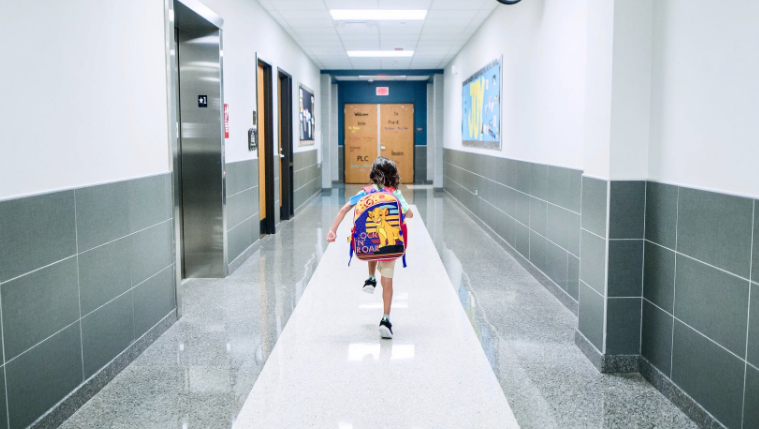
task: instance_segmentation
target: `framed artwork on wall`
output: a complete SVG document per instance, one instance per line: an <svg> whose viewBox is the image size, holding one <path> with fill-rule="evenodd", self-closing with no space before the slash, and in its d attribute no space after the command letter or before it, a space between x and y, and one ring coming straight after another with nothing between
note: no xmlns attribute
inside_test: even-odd
<svg viewBox="0 0 759 429"><path fill-rule="evenodd" d="M502 84L501 59L496 59L475 73L462 83L462 138L464 146L501 150L501 92Z"/></svg>
<svg viewBox="0 0 759 429"><path fill-rule="evenodd" d="M300 146L305 146L314 145L315 141L315 118L314 114L315 108L315 101L314 92L309 88L302 84L299 84L299 111L300 133Z"/></svg>

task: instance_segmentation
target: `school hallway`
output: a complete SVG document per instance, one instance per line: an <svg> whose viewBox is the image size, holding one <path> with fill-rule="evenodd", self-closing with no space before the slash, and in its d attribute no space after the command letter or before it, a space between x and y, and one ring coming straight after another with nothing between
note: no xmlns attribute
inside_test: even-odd
<svg viewBox="0 0 759 429"><path fill-rule="evenodd" d="M115 428L282 428L295 427L352 429L371 428L681 428L698 427L639 375L601 375L573 343L577 319L511 255L474 222L450 196L422 185L400 187L419 215L410 221L408 268L397 267L392 319L396 336L391 340L381 340L376 327L383 312L380 287L372 296L361 291L367 264L354 259L349 269L345 240L349 219L342 224L337 242L328 246L323 237L337 211L358 186L335 187L329 195L318 196L276 235L263 239L260 248L227 280L186 280L182 318L153 343L145 352L60 427L66 429Z"/></svg>
<svg viewBox="0 0 759 429"><path fill-rule="evenodd" d="M0 429L759 429L759 55L759 0L210 0L48 1L1 0L7 38L0 51L8 64L1 68L0 141ZM379 264L374 294L365 259L374 251L377 258L405 256L408 266ZM387 317L381 276L394 269L393 305ZM353 225L357 255L349 265L349 231Z"/></svg>

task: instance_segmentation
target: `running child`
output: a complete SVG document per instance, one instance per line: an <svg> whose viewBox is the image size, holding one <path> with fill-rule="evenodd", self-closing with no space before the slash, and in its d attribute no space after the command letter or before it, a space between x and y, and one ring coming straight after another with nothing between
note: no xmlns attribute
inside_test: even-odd
<svg viewBox="0 0 759 429"><path fill-rule="evenodd" d="M390 340L393 336L392 325L390 321L390 314L393 292L393 279L395 260L391 261L368 261L369 278L364 282L363 291L368 293L373 294L377 284L375 273L379 271L383 291L384 313L379 325L380 336ZM385 188L393 188L393 194L399 201L406 218L412 218L414 215L398 187L400 180L395 163L390 159L383 157L378 157L373 164L369 177L375 189L379 191ZM336 238L336 231L346 215L367 193L362 189L358 194L352 197L346 205L341 208L327 236L327 242L334 242Z"/></svg>

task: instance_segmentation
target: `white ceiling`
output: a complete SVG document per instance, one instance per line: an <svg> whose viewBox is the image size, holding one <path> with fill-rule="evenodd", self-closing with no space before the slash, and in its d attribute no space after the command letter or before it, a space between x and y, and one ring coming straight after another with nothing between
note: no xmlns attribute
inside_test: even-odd
<svg viewBox="0 0 759 429"><path fill-rule="evenodd" d="M497 0L257 0L316 63L321 69L442 69L455 55L498 5ZM329 13L330 9L423 9L429 11L424 21L371 21L367 23L353 23L333 20ZM351 58L347 56L347 50L392 50L398 48L415 51L412 58Z"/></svg>

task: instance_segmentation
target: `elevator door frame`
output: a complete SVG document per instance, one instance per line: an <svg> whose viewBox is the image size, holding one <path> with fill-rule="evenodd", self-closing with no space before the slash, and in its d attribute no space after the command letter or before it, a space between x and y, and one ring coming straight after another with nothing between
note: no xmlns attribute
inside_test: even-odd
<svg viewBox="0 0 759 429"><path fill-rule="evenodd" d="M193 18L198 23L211 25L219 30L219 49L221 54L223 47L223 19L197 0L163 0L164 8L164 25L167 92L167 132L169 141L168 149L171 162L170 167L172 176L173 228L175 294L177 318L181 318L183 313L182 297L183 293L182 285L184 266L183 256L184 252L184 245L182 237L182 202L181 181L178 176L181 172L181 154L179 126L180 115L179 100L179 79L177 43L176 35L179 10L174 5L179 4L195 14ZM226 205L226 195L223 126L221 132L221 182L222 190L220 203L222 207L223 240L222 247L225 275L227 268ZM220 102L223 107L223 56L219 56L219 68ZM219 118L223 125L223 110Z"/></svg>
<svg viewBox="0 0 759 429"><path fill-rule="evenodd" d="M278 105L279 119L279 144L281 151L281 167L280 172L281 198L281 212L280 216L281 220L291 219L294 215L294 163L293 154L294 150L293 141L293 80L291 75L278 67L278 90L279 101Z"/></svg>

